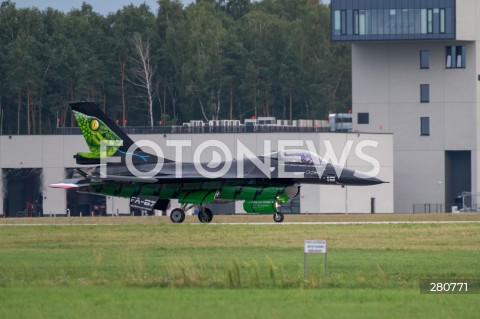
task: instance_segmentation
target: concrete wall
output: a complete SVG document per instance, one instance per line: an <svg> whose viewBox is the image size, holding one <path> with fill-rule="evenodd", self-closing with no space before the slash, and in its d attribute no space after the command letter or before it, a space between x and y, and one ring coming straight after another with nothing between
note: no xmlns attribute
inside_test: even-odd
<svg viewBox="0 0 480 319"><path fill-rule="evenodd" d="M475 15L474 21L475 41L472 45L475 49L474 50L474 55L471 56L475 58L475 66L477 78L476 79L476 94L475 98L476 104L476 114L475 119L476 123L480 123L480 78L477 76L480 75L480 63L477 62L480 61L480 51L478 47L478 41L480 41L480 24L478 21L478 17L480 17L480 2L473 0L468 0L471 5L470 9L470 13ZM476 149L472 153L472 191L479 193L480 191L480 138L478 138L480 135L480 125L476 124L476 130L472 132L477 137L476 142Z"/></svg>
<svg viewBox="0 0 480 319"><path fill-rule="evenodd" d="M480 105L479 75L480 69L477 62L480 58L476 43L480 36L480 26L476 18L480 13L480 3L475 0L457 0L457 41L370 42L366 43L352 43L352 86L354 119L354 130L364 132L388 132L394 134L395 182L394 190L395 212L412 212L413 204L432 203L445 203L445 150L472 150L472 192L478 192L480 188L479 155L480 145L479 137ZM445 69L445 47L449 45L466 45L466 69ZM420 119L423 115L430 117L430 136L420 136ZM420 50L430 50L430 69L420 69ZM420 103L420 84L430 84L430 103ZM357 116L358 112L370 112L370 124L357 124Z"/></svg>
<svg viewBox="0 0 480 319"><path fill-rule="evenodd" d="M479 5L478 0L456 0L456 39L466 41L474 41L478 40L479 35L477 31L479 27L477 19L478 15Z"/></svg>
<svg viewBox="0 0 480 319"><path fill-rule="evenodd" d="M196 147L208 140L212 140L212 146L224 143L235 159L239 141L255 154L261 154L278 149L279 140L291 145L287 149L299 148L306 149L305 141L310 140L319 155L323 157L330 142L335 152L335 156L340 159L346 143L351 143L352 148L346 159L347 167L364 171L372 170L372 164L356 155L355 149L361 141L370 140L378 142L378 147L367 147L363 149L364 153L377 159L382 166L378 177L391 183L368 187L352 187L305 185L301 187L301 211L307 213L370 212L370 197L376 197L376 212L393 212L393 156L392 135L388 134L293 133L266 133L254 134L244 133L242 134L181 134L173 135L132 135L133 140L151 140L160 147L166 158L175 158L175 148L167 145L167 141L191 141L191 147L182 148L183 161L193 161ZM62 215L66 213L66 190L48 188L49 184L60 181L65 178L65 168L77 167L73 155L79 151L89 151L81 135L72 135L68 136L0 136L0 168L42 168L44 177L43 208L44 214L58 214ZM107 214L117 213L124 214L129 212L128 199L107 197ZM200 160L211 161L211 148L200 154ZM264 149L265 140L270 140L271 149ZM179 205L174 200L171 206ZM241 206L236 204L238 213Z"/></svg>
<svg viewBox="0 0 480 319"><path fill-rule="evenodd" d="M302 186L301 198L301 211L306 213L323 212L340 213L344 212L353 213L361 213L370 212L370 201L372 197L376 199L376 212L393 212L393 187L394 183L393 168L393 163L392 136L384 134L363 134L351 133L341 134L326 133L322 134L301 135L305 139L311 139L318 146L317 153L323 157L326 153L326 142L330 142L334 149L337 159L340 161L343 152L346 152L345 145L352 141L351 150L346 161L346 167L364 172L368 172L372 169L372 165L358 157L355 151L360 142L371 141L378 142L378 147L368 147L364 149L365 153L379 160L380 164L380 169L379 178L390 183L369 187L360 187L348 186L344 188L328 185L317 186L313 185L306 185Z"/></svg>
<svg viewBox="0 0 480 319"><path fill-rule="evenodd" d="M0 170L0 217L3 216L4 216L3 205L4 192L3 191L3 173L1 169ZM0 162L0 166L1 168L1 164Z"/></svg>
<svg viewBox="0 0 480 319"><path fill-rule="evenodd" d="M60 214L66 214L66 192L67 191L63 190L59 192L58 189L53 189L47 186L57 182L65 178L65 169L62 167L43 167L43 179L44 183L43 192L43 212L45 215Z"/></svg>

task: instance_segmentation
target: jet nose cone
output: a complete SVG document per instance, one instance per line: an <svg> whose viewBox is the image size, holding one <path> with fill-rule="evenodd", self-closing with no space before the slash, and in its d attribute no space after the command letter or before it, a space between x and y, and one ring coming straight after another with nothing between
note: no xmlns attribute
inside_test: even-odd
<svg viewBox="0 0 480 319"><path fill-rule="evenodd" d="M339 183L345 185L351 185L364 186L381 184L386 182L379 179L370 175L351 170L349 170L345 169L342 173L340 178L339 179Z"/></svg>
<svg viewBox="0 0 480 319"><path fill-rule="evenodd" d="M374 177L369 178L365 179L364 180L364 184L362 185L375 185L385 183L389 183L387 182L386 182Z"/></svg>

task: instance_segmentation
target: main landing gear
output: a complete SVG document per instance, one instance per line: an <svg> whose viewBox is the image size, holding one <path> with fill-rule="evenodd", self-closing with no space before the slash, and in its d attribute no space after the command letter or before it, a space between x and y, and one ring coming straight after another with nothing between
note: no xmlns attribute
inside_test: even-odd
<svg viewBox="0 0 480 319"><path fill-rule="evenodd" d="M181 208L176 208L171 211L170 218L173 223L182 223L185 219L185 211L192 208L194 206L192 205L187 207L187 206L183 204ZM213 213L210 209L203 206L201 206L198 214L198 218L201 223L209 223L212 221L213 217Z"/></svg>
<svg viewBox="0 0 480 319"><path fill-rule="evenodd" d="M209 223L212 221L213 217L213 212L208 208L202 207L198 214L198 218L201 223Z"/></svg>
<svg viewBox="0 0 480 319"><path fill-rule="evenodd" d="M183 209L181 208L176 208L172 210L170 214L170 218L173 223L181 223L184 221L185 217L185 213Z"/></svg>

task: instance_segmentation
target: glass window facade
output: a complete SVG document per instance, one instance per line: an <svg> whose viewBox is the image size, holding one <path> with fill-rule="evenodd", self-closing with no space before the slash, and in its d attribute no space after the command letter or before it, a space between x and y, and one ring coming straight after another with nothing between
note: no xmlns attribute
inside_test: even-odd
<svg viewBox="0 0 480 319"><path fill-rule="evenodd" d="M419 39L455 39L455 0L339 0L331 0L332 22L332 41L412 40Z"/></svg>

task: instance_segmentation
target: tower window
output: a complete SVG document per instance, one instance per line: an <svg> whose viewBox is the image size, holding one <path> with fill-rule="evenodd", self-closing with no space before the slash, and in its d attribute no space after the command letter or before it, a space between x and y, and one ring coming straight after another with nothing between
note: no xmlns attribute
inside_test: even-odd
<svg viewBox="0 0 480 319"><path fill-rule="evenodd" d="M429 84L420 84L420 102L422 103L426 103L430 102L430 88Z"/></svg>
<svg viewBox="0 0 480 319"><path fill-rule="evenodd" d="M346 35L347 33L347 24L346 17L347 13L346 10L336 10L335 9L333 18L334 20L334 35Z"/></svg>
<svg viewBox="0 0 480 319"><path fill-rule="evenodd" d="M427 12L427 33L429 33L429 34L433 33L433 9L428 9Z"/></svg>
<svg viewBox="0 0 480 319"><path fill-rule="evenodd" d="M430 124L429 117L421 117L420 120L420 128L421 136L429 136L430 134Z"/></svg>
<svg viewBox="0 0 480 319"><path fill-rule="evenodd" d="M358 113L357 118L357 124L369 124L369 113Z"/></svg>
<svg viewBox="0 0 480 319"><path fill-rule="evenodd" d="M440 11L440 33L442 33L442 34L446 32L446 24L445 26L446 18L446 12L445 8L441 8Z"/></svg>
<svg viewBox="0 0 480 319"><path fill-rule="evenodd" d="M423 69L429 69L429 65L430 55L428 50L424 50L420 51L420 68Z"/></svg>
<svg viewBox="0 0 480 319"><path fill-rule="evenodd" d="M446 49L446 68L465 68L466 64L466 51L465 46L461 45L459 46L447 46Z"/></svg>

